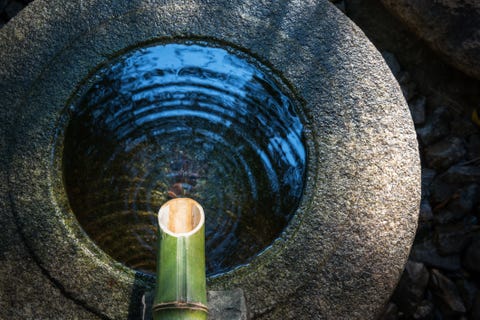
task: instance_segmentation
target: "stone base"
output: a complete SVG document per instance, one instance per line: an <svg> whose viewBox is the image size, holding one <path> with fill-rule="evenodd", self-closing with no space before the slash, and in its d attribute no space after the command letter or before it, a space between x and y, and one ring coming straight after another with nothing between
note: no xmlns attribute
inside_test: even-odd
<svg viewBox="0 0 480 320"><path fill-rule="evenodd" d="M209 310L208 317L209 320L247 320L247 308L243 291L244 290L238 289L233 290L219 291L207 291L208 308ZM154 291L149 291L142 296L142 300L143 304L138 313L142 318L142 320L147 320L152 319L152 308L154 297Z"/></svg>

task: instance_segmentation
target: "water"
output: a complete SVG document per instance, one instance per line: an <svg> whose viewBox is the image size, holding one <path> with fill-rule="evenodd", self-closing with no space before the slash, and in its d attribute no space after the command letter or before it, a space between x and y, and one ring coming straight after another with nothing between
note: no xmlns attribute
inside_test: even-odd
<svg viewBox="0 0 480 320"><path fill-rule="evenodd" d="M109 255L130 267L145 272L155 272L157 227L157 212L162 204L172 197L191 197L203 205L206 216L206 239L207 271L209 275L221 273L248 262L279 236L294 213L302 194L306 157L302 134L302 123L295 111L293 100L281 92L279 83L264 66L238 52L191 43L156 45L135 50L120 57L94 75L89 89L74 104L70 122L66 131L63 162L65 183L71 207L84 230Z"/></svg>

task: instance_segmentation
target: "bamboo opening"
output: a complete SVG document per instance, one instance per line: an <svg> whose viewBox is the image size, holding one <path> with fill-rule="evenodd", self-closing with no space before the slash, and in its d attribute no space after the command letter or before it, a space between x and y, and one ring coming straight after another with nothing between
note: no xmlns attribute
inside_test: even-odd
<svg viewBox="0 0 480 320"><path fill-rule="evenodd" d="M181 234L187 234L193 232L196 228L200 226L203 220L203 208L194 200L187 198L177 198L169 201L160 208L159 215L159 226L167 232L177 236Z"/></svg>

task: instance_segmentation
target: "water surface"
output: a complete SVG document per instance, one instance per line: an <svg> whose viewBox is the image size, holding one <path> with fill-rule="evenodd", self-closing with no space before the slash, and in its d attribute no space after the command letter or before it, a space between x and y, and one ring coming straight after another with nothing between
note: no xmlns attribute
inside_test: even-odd
<svg viewBox="0 0 480 320"><path fill-rule="evenodd" d="M147 272L155 272L157 225L157 212L162 204L172 197L191 197L203 205L206 216L206 237L207 271L209 275L221 273L248 262L277 238L292 216L302 195L306 156L302 135L302 124L293 100L283 93L286 89L267 69L256 61L238 52L196 44L164 44L137 49L120 57L94 75L91 87L77 101L65 135L64 176L70 204L82 227L101 248L117 260L135 269Z"/></svg>

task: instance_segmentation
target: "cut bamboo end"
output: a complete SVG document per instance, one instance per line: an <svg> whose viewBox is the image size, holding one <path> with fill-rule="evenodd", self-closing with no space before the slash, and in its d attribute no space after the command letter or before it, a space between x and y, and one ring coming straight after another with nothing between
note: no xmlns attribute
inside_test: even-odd
<svg viewBox="0 0 480 320"><path fill-rule="evenodd" d="M187 236L196 232L204 223L204 212L202 207L199 203L192 199L186 198L176 198L167 202L160 208L158 216L159 224L160 228L165 232L175 237L182 236Z"/></svg>

